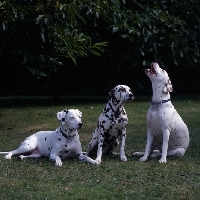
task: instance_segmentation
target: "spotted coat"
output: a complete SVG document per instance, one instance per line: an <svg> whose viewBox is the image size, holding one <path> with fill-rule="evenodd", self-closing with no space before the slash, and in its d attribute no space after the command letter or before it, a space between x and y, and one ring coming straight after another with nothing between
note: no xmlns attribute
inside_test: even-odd
<svg viewBox="0 0 200 200"><path fill-rule="evenodd" d="M128 123L128 119L124 106L124 102L132 101L134 97L132 92L130 88L127 86L123 85L119 85L112 89L109 93L109 100L104 109L103 110L102 114L99 116L96 128L93 133L93 135L89 143L88 147L88 151L86 155L93 155L97 156L95 161L101 162L101 159L102 155L109 154L113 152L119 144L119 139L121 142L120 155L120 159L124 161L128 160L127 159L124 151L126 135L126 127Z"/></svg>
<svg viewBox="0 0 200 200"><path fill-rule="evenodd" d="M14 150L10 152L0 152L0 154L8 154L4 157L11 160L12 155L19 154L30 153L30 155L21 155L18 157L22 160L28 157L35 157L45 156L50 158L50 160L54 161L56 166L62 166L62 162L61 159L67 158L72 156L76 156L79 160L87 162L91 164L99 164L98 162L84 155L83 156L81 144L79 139L79 135L77 129L80 129L83 125L81 121L82 113L77 109L73 109L65 110L67 109L57 113L57 117L61 124L61 126L54 131L41 131L34 134L26 138L21 144L18 149Z"/></svg>

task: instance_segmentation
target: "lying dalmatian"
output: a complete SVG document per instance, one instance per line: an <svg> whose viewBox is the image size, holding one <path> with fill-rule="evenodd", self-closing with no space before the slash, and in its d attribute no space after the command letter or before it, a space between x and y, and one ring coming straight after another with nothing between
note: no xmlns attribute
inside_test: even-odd
<svg viewBox="0 0 200 200"><path fill-rule="evenodd" d="M79 160L87 162L91 164L99 164L98 162L82 154L82 149L77 129L80 129L83 125L81 121L82 113L77 109L73 109L65 110L67 109L57 113L57 117L61 124L61 126L54 131L41 131L34 134L26 138L24 142L22 142L18 149L14 150L10 152L0 152L0 154L8 154L4 157L7 159L11 159L12 155L19 154L23 154L30 153L30 155L21 155L18 157L22 160L25 158L35 158L43 156L47 156L51 160L55 161L55 165L59 167L63 165L61 159L67 158L76 155Z"/></svg>
<svg viewBox="0 0 200 200"><path fill-rule="evenodd" d="M155 62L151 64L151 69L146 69L146 74L150 79L152 83L153 95L151 104L147 114L147 142L145 152L136 152L132 155L138 156L142 156L139 161L146 161L149 155L152 157L156 157L161 156L159 163L166 163L166 156L173 156L180 157L184 156L185 152L189 145L189 134L188 129L186 125L180 116L175 109L171 102L170 96L169 92L173 91L170 79L169 78L167 72L159 67L158 63ZM153 150L156 148L158 150Z"/></svg>
<svg viewBox="0 0 200 200"><path fill-rule="evenodd" d="M128 124L128 120L126 112L124 108L124 102L128 102L133 100L134 98L133 94L131 90L128 86L123 85L119 85L112 89L109 93L109 101L106 105L103 111L103 112L98 119L98 121L97 126L89 143L88 148L88 152L85 154L88 156L97 156L95 161L101 162L101 156L107 154L111 154L116 148L119 143L118 140L119 136L121 138L120 159L123 161L127 161L124 150L125 146L126 132L126 125Z"/></svg>

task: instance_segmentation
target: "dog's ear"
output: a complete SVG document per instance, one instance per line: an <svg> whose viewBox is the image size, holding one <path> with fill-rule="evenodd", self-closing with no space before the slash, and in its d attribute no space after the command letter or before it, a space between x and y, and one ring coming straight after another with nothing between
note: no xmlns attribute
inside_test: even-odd
<svg viewBox="0 0 200 200"><path fill-rule="evenodd" d="M64 125L65 124L66 116L66 114L69 112L67 110L63 110L63 111L57 113L57 117L61 124Z"/></svg>
<svg viewBox="0 0 200 200"><path fill-rule="evenodd" d="M173 89L170 79L168 79L168 83L167 81L165 88L164 86L164 92L172 92L173 90Z"/></svg>
<svg viewBox="0 0 200 200"><path fill-rule="evenodd" d="M82 118L82 112L77 109L76 109L79 113Z"/></svg>
<svg viewBox="0 0 200 200"><path fill-rule="evenodd" d="M109 95L109 99L112 97L114 97L114 94L115 90L113 88L111 91L110 89Z"/></svg>

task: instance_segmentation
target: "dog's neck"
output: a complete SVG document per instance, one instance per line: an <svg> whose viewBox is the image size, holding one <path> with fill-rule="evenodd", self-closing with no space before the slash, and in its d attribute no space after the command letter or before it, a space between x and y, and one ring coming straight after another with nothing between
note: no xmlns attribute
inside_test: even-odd
<svg viewBox="0 0 200 200"><path fill-rule="evenodd" d="M60 134L64 137L68 139L70 139L72 136L70 133L74 132L76 136L77 131L75 130L77 129L67 127L64 125L63 125L59 127L59 131L57 131L61 133Z"/></svg>
<svg viewBox="0 0 200 200"><path fill-rule="evenodd" d="M112 97L108 103L109 106L113 112L119 115L122 111L123 110L124 102L125 101L120 100L122 101L119 101L113 98Z"/></svg>
<svg viewBox="0 0 200 200"><path fill-rule="evenodd" d="M164 88L160 83L160 85L156 83L154 83L156 84L152 83L153 96L152 97L152 102L158 102L163 100L167 100L170 99L170 95L169 92L164 92Z"/></svg>

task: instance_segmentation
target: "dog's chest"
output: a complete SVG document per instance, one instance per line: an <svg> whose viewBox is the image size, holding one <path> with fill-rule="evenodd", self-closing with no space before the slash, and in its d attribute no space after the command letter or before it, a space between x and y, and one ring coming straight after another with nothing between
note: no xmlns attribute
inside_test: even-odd
<svg viewBox="0 0 200 200"><path fill-rule="evenodd" d="M162 106L151 106L148 111L147 116L147 125L149 130L155 135L162 135L162 131L167 127L169 127L169 124L173 117L173 109L170 108L172 107L166 106L160 105Z"/></svg>
<svg viewBox="0 0 200 200"><path fill-rule="evenodd" d="M107 113L105 116L104 114L101 121L100 119L100 124L101 128L105 131L103 132L108 132L112 135L116 135L120 132L117 131L120 131L125 128L128 122L127 116L121 114L117 116L113 113Z"/></svg>

